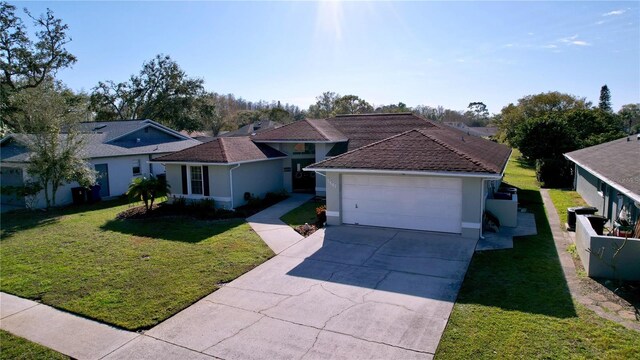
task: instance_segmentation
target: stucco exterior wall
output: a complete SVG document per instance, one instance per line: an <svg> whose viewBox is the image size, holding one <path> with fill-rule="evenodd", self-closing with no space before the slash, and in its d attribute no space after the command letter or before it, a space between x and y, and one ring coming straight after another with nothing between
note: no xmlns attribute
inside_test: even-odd
<svg viewBox="0 0 640 360"><path fill-rule="evenodd" d="M231 208L231 194L229 178L229 172L230 166L226 165L212 165L208 166L209 176L209 186L210 194L209 196L186 194L183 193L182 180L182 173L181 166L185 164L173 164L169 163L165 165L166 167L166 178L168 183L171 187L171 199L181 197L193 201L197 201L208 198L214 200L215 207L229 209Z"/></svg>
<svg viewBox="0 0 640 360"><path fill-rule="evenodd" d="M107 164L108 168L109 192L109 197L121 196L127 192L129 185L134 177L133 172L134 161L139 159L142 174L139 176L147 175L149 172L148 155L135 155L131 156L110 157L89 159L89 163L93 166L100 164ZM77 182L71 182L63 185L59 187L56 193L56 206L68 205L72 203L72 198L71 189L79 186ZM46 202L44 190L36 196L34 203L34 208L42 208L46 207ZM25 180L29 180L32 178L25 172ZM159 171L164 169L160 168L156 174L163 173Z"/></svg>
<svg viewBox="0 0 640 360"><path fill-rule="evenodd" d="M480 235L481 222L482 186L482 180L478 178L462 178L462 226L461 235L467 238L478 239ZM339 225L342 223L341 204L341 173L326 173L327 203L327 225Z"/></svg>
<svg viewBox="0 0 640 360"><path fill-rule="evenodd" d="M620 237L606 236L597 235L585 215L577 215L576 228L576 246L581 260L588 276L595 277L613 279L619 278L620 279L634 281L640 280L640 265L638 261L640 258L640 239L634 238L629 238L624 246L617 256L613 259L614 247L621 247L625 239ZM613 268L611 264L615 264L616 272ZM602 258L597 254L601 254Z"/></svg>
<svg viewBox="0 0 640 360"><path fill-rule="evenodd" d="M267 192L278 192L283 190L282 163L282 159L245 163L233 170L233 197L234 207L240 206L245 204L244 195L246 191L257 197L263 198Z"/></svg>
<svg viewBox="0 0 640 360"><path fill-rule="evenodd" d="M634 201L625 195L621 194L618 197L619 191L608 184L604 184L604 191L600 193L600 184L602 181L582 167L576 165L575 186L576 190L586 202L590 205L598 208L598 213L608 218L608 226L613 226L612 222L618 217L619 213L623 206L629 211L632 219L637 219L640 214L640 210L634 205Z"/></svg>

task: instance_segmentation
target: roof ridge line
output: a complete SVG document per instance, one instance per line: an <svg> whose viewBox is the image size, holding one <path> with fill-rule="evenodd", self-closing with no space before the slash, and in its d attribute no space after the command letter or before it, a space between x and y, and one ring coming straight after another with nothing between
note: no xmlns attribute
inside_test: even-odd
<svg viewBox="0 0 640 360"><path fill-rule="evenodd" d="M328 135L322 130L316 126L313 122L309 121L311 119L304 119L304 120L324 137L326 141L329 141L330 140ZM313 119L319 121L323 121L328 125L335 129L335 130L339 132L339 130L337 129L327 121L325 120L327 119Z"/></svg>
<svg viewBox="0 0 640 360"><path fill-rule="evenodd" d="M436 138L432 135L424 133L418 130L418 132L432 140L438 144L450 150L477 165L481 166L485 171L493 172L493 170L488 167L485 163L471 156L465 152L453 147L445 142L441 140Z"/></svg>
<svg viewBox="0 0 640 360"><path fill-rule="evenodd" d="M230 161L227 154L227 150L223 140L225 138L223 137L219 137L218 139L223 157L227 162L231 162Z"/></svg>
<svg viewBox="0 0 640 360"><path fill-rule="evenodd" d="M315 165L321 164L326 161L336 159L359 150L371 147L380 143L400 136L405 135L411 132L416 131L421 134L422 134L418 129L417 127L416 129L412 129L392 136L363 146L357 148L346 152L336 156L332 157L329 160L328 158L314 164Z"/></svg>

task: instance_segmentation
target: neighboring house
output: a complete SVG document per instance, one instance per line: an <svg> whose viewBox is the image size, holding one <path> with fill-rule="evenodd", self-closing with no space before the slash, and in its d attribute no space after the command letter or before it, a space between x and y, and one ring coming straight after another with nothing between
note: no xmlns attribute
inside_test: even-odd
<svg viewBox="0 0 640 360"><path fill-rule="evenodd" d="M444 122L445 125L455 128L467 133L468 135L472 135L482 137L489 138L496 135L498 131L497 127L471 127L461 122Z"/></svg>
<svg viewBox="0 0 640 360"><path fill-rule="evenodd" d="M192 199L215 198L219 207L234 207L244 204L244 193L262 196L268 191L304 191L327 197L327 218L329 224L355 224L447 232L477 239L481 234L481 225L486 199L499 185L511 152L510 148L424 119L409 113L391 114L342 115L327 119L306 119L248 137L224 138L154 160L167 165L167 178L176 196Z"/></svg>
<svg viewBox="0 0 640 360"><path fill-rule="evenodd" d="M631 218L635 221L640 214L640 135L636 135L593 146L565 154L566 158L575 164L575 172L574 186L576 190L588 204L598 208L600 214L609 219L609 225L616 219L623 206L630 212Z"/></svg>
<svg viewBox="0 0 640 360"><path fill-rule="evenodd" d="M613 231L609 234L597 234L587 216L577 215L575 234L575 242L577 251L588 276L593 277L636 281L640 280L640 237L634 224L640 221L640 134L627 137L564 154L566 158L575 164L575 189L589 205L597 207L600 214L608 219L608 224ZM630 226L625 227L616 222L623 206L629 213Z"/></svg>
<svg viewBox="0 0 640 360"><path fill-rule="evenodd" d="M101 187L100 192L102 197L118 196L126 193L128 187L134 177L150 174L158 175L166 173L162 164L149 164L150 159L200 144L200 142L151 120L125 120L106 122L88 122L80 124L80 131L84 134L86 142L83 156L85 156L98 173L98 182ZM30 153L25 144L25 135L13 134L0 140L2 152L0 166L2 177L2 185L23 185L29 178L26 170L29 160ZM56 206L71 203L72 197L70 189L77 186L76 182L60 186L56 195ZM3 195L2 206L4 210L25 206L25 199ZM43 193L37 196L34 207L40 208L46 206Z"/></svg>

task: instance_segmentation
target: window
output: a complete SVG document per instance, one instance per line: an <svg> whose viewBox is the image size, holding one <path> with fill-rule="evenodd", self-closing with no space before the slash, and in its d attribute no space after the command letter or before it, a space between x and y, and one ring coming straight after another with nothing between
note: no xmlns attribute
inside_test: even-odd
<svg viewBox="0 0 640 360"><path fill-rule="evenodd" d="M141 164L140 159L137 159L133 161L133 163L132 172L134 176L141 175Z"/></svg>
<svg viewBox="0 0 640 360"><path fill-rule="evenodd" d="M191 194L198 195L203 195L203 185L202 166L190 166L190 176Z"/></svg>

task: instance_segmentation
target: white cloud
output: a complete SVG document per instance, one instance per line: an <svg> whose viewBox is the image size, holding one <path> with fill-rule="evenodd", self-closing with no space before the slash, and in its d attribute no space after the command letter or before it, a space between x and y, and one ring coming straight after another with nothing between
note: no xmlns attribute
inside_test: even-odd
<svg viewBox="0 0 640 360"><path fill-rule="evenodd" d="M598 25L601 25L605 23L607 21L601 20L599 21L598 21L594 24Z"/></svg>
<svg viewBox="0 0 640 360"><path fill-rule="evenodd" d="M578 36L577 34L572 36L559 39L558 42L563 43L567 45L586 46L590 46L591 44L586 41L582 40L578 40Z"/></svg>
<svg viewBox="0 0 640 360"><path fill-rule="evenodd" d="M558 46L554 44L547 44L549 45L544 45L543 48L552 49L558 48Z"/></svg>
<svg viewBox="0 0 640 360"><path fill-rule="evenodd" d="M615 16L624 14L627 11L623 9L619 10L616 10L612 11L602 14L602 16Z"/></svg>

